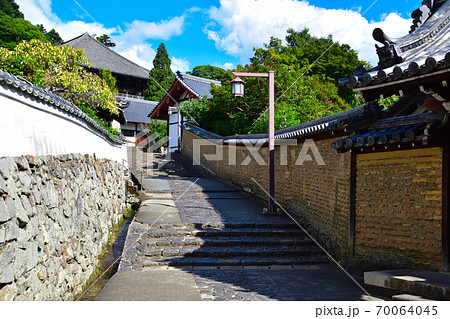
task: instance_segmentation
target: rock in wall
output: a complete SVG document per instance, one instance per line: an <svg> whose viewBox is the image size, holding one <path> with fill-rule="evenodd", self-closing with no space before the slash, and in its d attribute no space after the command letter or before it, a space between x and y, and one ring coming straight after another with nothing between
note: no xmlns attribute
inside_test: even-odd
<svg viewBox="0 0 450 319"><path fill-rule="evenodd" d="M78 154L69 155L33 157L29 156L0 158L0 300L71 300L82 291L83 286L94 271L103 248L107 242L114 226L120 220L125 202L125 179L121 164L108 160L97 160L92 157Z"/></svg>

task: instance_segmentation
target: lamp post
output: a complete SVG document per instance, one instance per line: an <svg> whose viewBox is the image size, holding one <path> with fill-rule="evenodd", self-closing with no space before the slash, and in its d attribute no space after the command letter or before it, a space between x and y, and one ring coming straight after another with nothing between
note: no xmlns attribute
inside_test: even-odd
<svg viewBox="0 0 450 319"><path fill-rule="evenodd" d="M258 77L265 78L269 80L269 192L268 209L267 207L269 213L275 213L276 209L274 201L275 186L274 161L274 151L275 151L274 134L274 71L270 71L267 73L253 73L233 72L232 74L237 77L230 82L232 86L231 88L233 97L240 97L244 96L244 86L245 82L238 77Z"/></svg>

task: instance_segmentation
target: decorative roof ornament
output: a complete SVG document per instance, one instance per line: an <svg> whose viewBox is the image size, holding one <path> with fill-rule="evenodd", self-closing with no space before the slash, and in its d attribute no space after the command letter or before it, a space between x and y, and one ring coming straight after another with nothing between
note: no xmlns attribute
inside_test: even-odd
<svg viewBox="0 0 450 319"><path fill-rule="evenodd" d="M425 7L421 7L412 14L415 20L415 30L400 38L390 38L379 27L373 31L373 38L383 45L376 45L379 62L377 66L366 71L361 67L355 68L348 78L339 79L339 86L352 88L362 96L365 101L386 97L396 94L401 96L419 88L414 85L406 85L405 81L411 83L423 76L430 77L435 73L440 74L441 78L440 83L447 89L450 80L445 79L443 74L450 72L450 0L427 0L423 2ZM393 84L398 85L394 90Z"/></svg>
<svg viewBox="0 0 450 319"><path fill-rule="evenodd" d="M402 57L398 55L395 45L396 44L395 40L388 37L380 28L376 28L373 32L373 38L377 41L383 44L383 46L378 46L376 43L376 50L380 60L378 64L379 67L384 69L390 67L403 61Z"/></svg>
<svg viewBox="0 0 450 319"><path fill-rule="evenodd" d="M414 32L414 31L426 22L429 18L431 16L447 1L445 0L424 0L421 7L412 12L411 16L413 19L413 24L411 27L410 33Z"/></svg>
<svg viewBox="0 0 450 319"><path fill-rule="evenodd" d="M437 12L445 3L448 8L448 0L424 0L421 7L415 10L411 15L413 22L409 35L398 39L389 38L380 28L376 28L373 32L373 38L377 41L384 45L382 46L376 45L376 49L380 60L378 66L383 69L391 67L406 60L426 46L427 46L437 39L446 30L445 26L448 21L444 18L446 10L435 16ZM439 26L435 26L437 20L442 20ZM431 19L434 15L435 17Z"/></svg>

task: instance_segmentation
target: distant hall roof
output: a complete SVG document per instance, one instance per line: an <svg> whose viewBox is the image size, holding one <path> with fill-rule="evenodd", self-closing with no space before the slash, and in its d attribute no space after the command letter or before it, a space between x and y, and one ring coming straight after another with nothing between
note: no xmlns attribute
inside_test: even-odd
<svg viewBox="0 0 450 319"><path fill-rule="evenodd" d="M159 102L150 101L139 99L133 98L121 97L117 99L122 102L124 107L122 108L126 119L127 123L150 123L149 119L148 114L152 112L158 103Z"/></svg>
<svg viewBox="0 0 450 319"><path fill-rule="evenodd" d="M149 79L149 70L148 70L125 58L116 52L105 46L87 33L86 33L73 39L63 43L62 45L70 46L79 49L83 49L87 58L91 64L91 68L99 70L102 69L110 69L113 73L130 76L138 78Z"/></svg>
<svg viewBox="0 0 450 319"><path fill-rule="evenodd" d="M182 73L178 71L176 75L176 79L185 85L184 86L197 96L200 97L206 96L210 99L212 97L211 90L211 84L215 84L216 86L220 86L222 82L218 81L212 80L199 77Z"/></svg>
<svg viewBox="0 0 450 319"><path fill-rule="evenodd" d="M176 92L181 86L183 92L187 92L191 98L201 98L205 96L210 99L213 96L211 92L212 84L216 86L221 86L221 82L209 79L207 79L187 74L177 71L174 79L171 86L167 91L154 110L147 115L151 118L155 118L161 110L166 113L169 107L169 103L176 101L176 103L182 102Z"/></svg>

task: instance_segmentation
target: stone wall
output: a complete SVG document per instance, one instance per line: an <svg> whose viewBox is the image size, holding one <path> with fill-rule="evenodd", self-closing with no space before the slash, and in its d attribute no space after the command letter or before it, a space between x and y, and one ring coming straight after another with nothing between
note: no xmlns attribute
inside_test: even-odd
<svg viewBox="0 0 450 319"><path fill-rule="evenodd" d="M408 267L419 265L434 269L440 269L442 262L442 224L442 148L435 148L364 154L358 154L357 159L356 216L355 250L356 256L376 264L395 265L399 267Z"/></svg>
<svg viewBox="0 0 450 319"><path fill-rule="evenodd" d="M350 153L339 154L329 146L337 138L331 139L314 140L314 144L317 148L324 162L322 166L318 163L310 150L306 153L312 158L301 163L297 162L301 151L305 145L305 141L300 140L296 145L288 146L283 150L277 145L275 152L275 199L305 225L324 246L337 257L340 258L348 252L348 236L350 173ZM267 199L267 194L263 189L268 190L268 167L267 163L268 153L267 147L262 147L257 150L261 157L266 161L265 165L259 164L250 153L249 148L242 146L219 145L203 139L199 157L201 164L220 178L233 182L245 190L261 198ZM194 150L194 140L202 138L189 131L183 130L182 152L193 159L198 149ZM223 153L222 160L207 160L208 155L219 154ZM252 158L247 165L243 165L247 157Z"/></svg>
<svg viewBox="0 0 450 319"><path fill-rule="evenodd" d="M0 300L73 300L75 295L81 292L82 288L94 271L98 260L114 226L121 218L125 202L125 179L121 164L107 160L97 160L90 156L76 155L60 155L35 157L29 156L0 158Z"/></svg>

